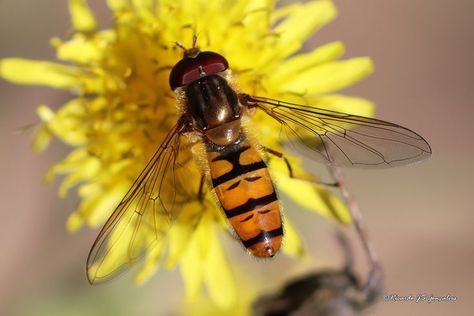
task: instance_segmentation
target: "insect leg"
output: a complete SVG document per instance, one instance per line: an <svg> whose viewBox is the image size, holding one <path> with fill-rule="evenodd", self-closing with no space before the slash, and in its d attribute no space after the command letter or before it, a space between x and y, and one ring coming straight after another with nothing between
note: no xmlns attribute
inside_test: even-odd
<svg viewBox="0 0 474 316"><path fill-rule="evenodd" d="M202 202L204 197L204 187L205 177L203 176L201 176L199 187L197 195L198 201Z"/></svg>
<svg viewBox="0 0 474 316"><path fill-rule="evenodd" d="M336 182L329 183L317 181L314 178L312 179L305 178L297 176L294 174L293 169L290 162L284 154L273 149L263 146L263 148L266 152L275 156L281 159L284 161L289 173L290 178L306 181L311 183L315 185L322 185L334 187L338 187L338 183Z"/></svg>

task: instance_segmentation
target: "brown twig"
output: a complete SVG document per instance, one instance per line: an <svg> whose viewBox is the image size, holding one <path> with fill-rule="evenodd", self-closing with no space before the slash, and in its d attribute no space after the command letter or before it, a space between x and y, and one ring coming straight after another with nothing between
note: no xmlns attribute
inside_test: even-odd
<svg viewBox="0 0 474 316"><path fill-rule="evenodd" d="M352 217L354 226L366 253L371 269L370 269L367 281L364 287L364 291L367 295L371 295L371 293L379 293L382 285L382 271L379 259L374 246L368 235L368 231L358 204L355 199L354 199L344 178L341 169L337 166L331 163L330 168L334 178L338 185L342 195L347 205L349 211Z"/></svg>

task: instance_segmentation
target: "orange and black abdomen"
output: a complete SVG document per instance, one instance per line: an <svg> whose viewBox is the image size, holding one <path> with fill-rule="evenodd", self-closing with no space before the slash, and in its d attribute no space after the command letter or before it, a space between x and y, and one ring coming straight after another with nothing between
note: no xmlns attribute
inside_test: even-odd
<svg viewBox="0 0 474 316"><path fill-rule="evenodd" d="M237 144L216 147L208 146L207 155L212 183L223 210L245 247L253 254L260 257L271 257L280 249L283 232L278 199L266 165L256 148L246 138Z"/></svg>

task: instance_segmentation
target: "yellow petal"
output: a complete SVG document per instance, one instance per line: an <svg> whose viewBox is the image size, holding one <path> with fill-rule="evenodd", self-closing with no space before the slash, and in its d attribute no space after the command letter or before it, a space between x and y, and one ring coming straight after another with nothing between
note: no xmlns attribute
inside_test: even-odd
<svg viewBox="0 0 474 316"><path fill-rule="evenodd" d="M341 56L345 50L344 44L341 42L334 42L316 48L311 52L304 54L299 54L285 61L271 73L271 78L268 85L279 85L287 81L290 76L297 75L301 72L305 71L319 64L335 60Z"/></svg>
<svg viewBox="0 0 474 316"><path fill-rule="evenodd" d="M199 215L204 211L202 202L196 201L188 203L180 210L180 216L172 227L168 233L169 244L168 248L168 258L166 262L166 267L169 269L175 266L180 259L187 247L190 239L196 226L196 219L199 219Z"/></svg>
<svg viewBox="0 0 474 316"><path fill-rule="evenodd" d="M111 232L110 239L107 240L108 251L95 262L87 271L90 279L104 279L123 268L124 263L125 264L133 265L138 260L139 254L150 246L150 244L142 230L136 232L132 229L127 229L130 225L134 225L134 222L126 221L118 221ZM133 248L131 248L129 241L133 240Z"/></svg>
<svg viewBox="0 0 474 316"><path fill-rule="evenodd" d="M168 257L166 261L166 268L170 269L174 267L181 257L184 251L188 245L189 241L192 231L191 227L185 226L187 225L174 224L170 230L168 234L169 244L169 252Z"/></svg>
<svg viewBox="0 0 474 316"><path fill-rule="evenodd" d="M160 261L163 253L163 248L164 242L160 241L154 246L150 249L145 260L144 264L134 276L134 283L140 285L144 283L149 280L154 273L158 270Z"/></svg>
<svg viewBox="0 0 474 316"><path fill-rule="evenodd" d="M82 201L79 207L78 211L85 215L83 216L87 218L87 222L90 227L97 227L102 224L109 217L112 212L117 206L122 198L123 198L130 187L130 183L127 181L118 182L107 189L103 194L97 195L90 197L82 197Z"/></svg>
<svg viewBox="0 0 474 316"><path fill-rule="evenodd" d="M210 296L219 307L223 309L227 309L235 303L237 297L235 283L232 273L229 267L229 263L225 258L215 226L210 218L209 225L210 235L208 240L201 241L208 243L209 248L204 269L204 273L207 286Z"/></svg>
<svg viewBox="0 0 474 316"><path fill-rule="evenodd" d="M46 126L41 126L36 133L32 144L33 150L37 151L38 152L42 151L48 146L51 141L53 136L51 132Z"/></svg>
<svg viewBox="0 0 474 316"><path fill-rule="evenodd" d="M66 89L78 86L79 82L77 78L78 73L74 68L55 63L42 61L38 61L16 58L8 58L0 60L0 76L9 81L20 84L44 85L47 86L60 89Z"/></svg>
<svg viewBox="0 0 474 316"><path fill-rule="evenodd" d="M343 203L335 196L321 186L317 186L307 181L298 179L290 178L282 159L272 159L270 162L271 169L275 171L272 174L275 179L279 189L299 205L307 209L318 213L326 217L334 220L342 224L350 224L351 218L344 203ZM295 164L293 169L297 170L297 166Z"/></svg>
<svg viewBox="0 0 474 316"><path fill-rule="evenodd" d="M51 182L57 174L62 174L67 173L73 170L84 161L88 158L88 154L87 154L86 150L81 149L76 149L69 154L66 159L56 164L49 169L45 175L45 182Z"/></svg>
<svg viewBox="0 0 474 316"><path fill-rule="evenodd" d="M301 206L309 210L313 211L342 224L350 224L351 218L344 203L331 193L324 189L319 189L307 182L300 180L288 179L285 181L280 181L280 189L293 200Z"/></svg>
<svg viewBox="0 0 474 316"><path fill-rule="evenodd" d="M103 48L99 46L99 43L93 41L82 34L77 34L70 40L64 42L57 38L53 38L50 43L56 48L57 52L57 58L66 61L70 61L81 64L87 64L94 63L100 60L103 52Z"/></svg>
<svg viewBox="0 0 474 316"><path fill-rule="evenodd" d="M46 105L39 105L37 108L37 113L40 118L45 122L49 122L55 117L55 113L54 112L51 108Z"/></svg>
<svg viewBox="0 0 474 316"><path fill-rule="evenodd" d="M93 13L88 5L86 0L69 0L69 9L73 27L76 31L81 32L88 33L92 32L96 29L97 25L95 17Z"/></svg>
<svg viewBox="0 0 474 316"><path fill-rule="evenodd" d="M139 10L150 10L154 5L155 0L133 0L131 1L135 8Z"/></svg>
<svg viewBox="0 0 474 316"><path fill-rule="evenodd" d="M344 88L363 79L373 72L374 67L370 58L364 57L360 57L342 61L328 63L315 67L303 72L298 76L289 79L287 83L282 85L281 89L284 91L290 91L296 94L302 94L306 95L327 93Z"/></svg>
<svg viewBox="0 0 474 316"><path fill-rule="evenodd" d="M37 112L41 119L43 120L50 131L67 144L76 145L83 145L88 139L86 130L84 127L84 119L87 115L84 104L84 101L80 99L73 99L68 102L55 114L51 109L44 105L38 107Z"/></svg>
<svg viewBox="0 0 474 316"><path fill-rule="evenodd" d="M284 233L285 235L283 243L282 250L287 254L293 257L300 258L304 257L306 254L304 245L297 231L286 215L283 219L284 219Z"/></svg>
<svg viewBox="0 0 474 316"><path fill-rule="evenodd" d="M78 191L81 198L81 202L75 212L79 216L76 218L71 220L71 226L72 231L79 229L84 218L89 226L95 228L104 223L104 222L111 214L130 187L130 182L125 180L121 181L116 181L105 189L103 184L95 182L85 185L81 185ZM47 173L47 176L50 180L54 174L59 172L59 170L53 170ZM68 166L55 165L52 169L59 167L64 168ZM79 223L77 218L81 219ZM76 225L78 222L80 225Z"/></svg>
<svg viewBox="0 0 474 316"><path fill-rule="evenodd" d="M198 234L195 231L193 235L190 239L186 251L182 254L180 262L180 270L183 276L183 279L185 283L185 290L186 298L190 301L194 301L199 296L203 283L204 279L203 272L203 260L201 251L201 247Z"/></svg>
<svg viewBox="0 0 474 316"><path fill-rule="evenodd" d="M253 44L250 42L245 45L237 44L233 47L239 58L237 59L239 66L245 69L250 69L265 76L273 71L283 58L287 57L301 49L302 45L307 38L317 30L335 17L336 12L334 6L331 1L323 0L318 1L312 1L302 4L292 5L288 8L284 7L270 20L278 25L274 29L267 31L259 37L257 36L253 41L260 44ZM245 28L260 30L268 26L266 11L260 9L254 11L262 13L259 15L253 14L245 18ZM258 23L247 24L250 17L257 19ZM244 33L244 38L248 38L249 35ZM256 31L254 34L259 35Z"/></svg>
<svg viewBox="0 0 474 316"><path fill-rule="evenodd" d="M95 177L100 170L101 165L99 160L93 157L89 157L89 159L84 159L82 163L77 165L77 167L72 170L64 179L61 184L59 188L59 196L63 198L65 197L70 189L77 184L83 181L85 181Z"/></svg>
<svg viewBox="0 0 474 316"><path fill-rule="evenodd" d="M128 8L130 3L128 0L107 0L107 4L110 9L115 12L118 12Z"/></svg>
<svg viewBox="0 0 474 316"><path fill-rule="evenodd" d="M326 95L319 97L310 97L306 98L308 103L316 107L350 114L368 117L372 117L374 114L374 110L375 106L373 102L363 98L342 95L334 94L332 95Z"/></svg>
<svg viewBox="0 0 474 316"><path fill-rule="evenodd" d="M69 233L73 233L77 231L81 228L84 223L84 219L82 215L80 213L74 212L69 215L69 216L66 223L66 228Z"/></svg>
<svg viewBox="0 0 474 316"><path fill-rule="evenodd" d="M278 43L280 48L279 56L286 56L298 50L302 45L302 43L323 26L335 18L337 11L332 1L322 0L301 4L297 10L293 9L290 15L275 28L275 31L280 34Z"/></svg>

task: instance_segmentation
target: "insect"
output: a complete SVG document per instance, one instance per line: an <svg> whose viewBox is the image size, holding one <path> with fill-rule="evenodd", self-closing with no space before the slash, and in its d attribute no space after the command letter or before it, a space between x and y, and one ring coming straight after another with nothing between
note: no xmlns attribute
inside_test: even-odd
<svg viewBox="0 0 474 316"><path fill-rule="evenodd" d="M430 146L420 135L404 127L384 121L241 93L232 87L228 61L221 55L215 52L199 50L194 41L193 48L185 49L183 57L172 69L169 78L170 87L174 92L180 105L180 117L165 137L155 154L102 228L89 253L87 264L87 273L90 283L96 283L114 276L140 258L147 247L165 236L169 225L165 224L179 204L176 200L183 185L176 174L183 171L178 160L184 149L180 147L184 137L203 148L201 183L196 199L202 198L204 183L208 182L217 201L242 243L250 253L258 257L273 257L282 244L283 230L277 193L263 156L265 152L285 159L291 175L291 167L284 155L260 144L249 136L244 121L251 121L252 113L260 110L281 125L280 135L281 141L306 150L313 159L341 166L383 167L410 163L424 159L431 154ZM141 232L150 229L155 237L147 241Z"/></svg>

